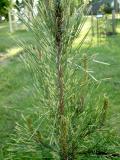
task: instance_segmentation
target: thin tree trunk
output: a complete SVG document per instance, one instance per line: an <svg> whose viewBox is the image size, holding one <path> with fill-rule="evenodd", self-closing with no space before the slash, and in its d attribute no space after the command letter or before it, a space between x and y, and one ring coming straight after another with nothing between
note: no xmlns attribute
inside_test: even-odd
<svg viewBox="0 0 120 160"><path fill-rule="evenodd" d="M116 14L117 12L117 10L118 6L117 8L118 2L117 0L114 0L114 8Z"/></svg>
<svg viewBox="0 0 120 160"><path fill-rule="evenodd" d="M11 11L10 10L8 14L9 16L9 24L10 32L12 33L13 32L12 19L11 15Z"/></svg>
<svg viewBox="0 0 120 160"><path fill-rule="evenodd" d="M112 13L112 31L114 35L116 31L115 20L115 10L113 10Z"/></svg>

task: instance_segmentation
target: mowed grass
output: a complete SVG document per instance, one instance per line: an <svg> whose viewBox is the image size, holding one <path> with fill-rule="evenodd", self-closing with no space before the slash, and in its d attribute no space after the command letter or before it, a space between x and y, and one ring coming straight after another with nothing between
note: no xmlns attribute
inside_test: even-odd
<svg viewBox="0 0 120 160"><path fill-rule="evenodd" d="M24 30L15 31L17 32L10 34L7 22L0 25L0 54L4 55L5 54L10 54L11 52L11 55L0 61L0 159L4 158L4 151L8 142L9 144L11 134L15 132L14 131L15 123L21 121L21 114L31 114L30 111L34 103L38 103L33 99L32 90L33 90L32 85L32 77L25 67L20 57L21 54L25 54L21 50L17 44L17 40L25 40L29 43L32 39L30 34ZM102 89L105 94L109 96L110 104L108 119L111 126L115 128L119 134L120 128L120 115L119 117L120 109L120 40L119 25L118 28L118 34L116 35L107 37L104 41L99 44L94 43L92 47L88 50L84 49L80 52L87 53L89 57L94 54L95 56L93 59L111 64L109 65L105 65L98 63L93 62L90 66L90 69L94 71L93 75L99 80L105 79L101 81L103 84ZM12 54L13 49L16 54Z"/></svg>
<svg viewBox="0 0 120 160"><path fill-rule="evenodd" d="M0 25L0 76L0 155L4 154L2 153L4 149L9 141L10 140L10 136L13 132L14 131L15 123L19 120L22 113L28 113L26 110L31 107L32 101L32 96L30 90L27 91L27 87L31 82L31 76L27 71L24 66L25 65L21 62L20 55L21 53L22 55L22 51L21 49L17 44L19 40L25 40L29 43L31 40L31 38L28 32L24 30L21 30L11 34L9 32L8 23L4 23ZM1 160L1 156L0 157Z"/></svg>

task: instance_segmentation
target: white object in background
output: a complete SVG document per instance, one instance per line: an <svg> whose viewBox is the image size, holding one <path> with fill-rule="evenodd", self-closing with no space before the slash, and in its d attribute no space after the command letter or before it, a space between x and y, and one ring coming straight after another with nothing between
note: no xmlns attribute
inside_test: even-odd
<svg viewBox="0 0 120 160"><path fill-rule="evenodd" d="M1 17L1 20L4 21L5 19L5 17Z"/></svg>
<svg viewBox="0 0 120 160"><path fill-rule="evenodd" d="M96 16L97 20L98 19L103 17L103 14L99 14L97 15Z"/></svg>

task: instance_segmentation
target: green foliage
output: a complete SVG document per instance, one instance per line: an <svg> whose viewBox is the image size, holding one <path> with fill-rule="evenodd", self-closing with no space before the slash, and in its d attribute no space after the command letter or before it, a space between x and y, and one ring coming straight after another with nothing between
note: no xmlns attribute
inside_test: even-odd
<svg viewBox="0 0 120 160"><path fill-rule="evenodd" d="M12 3L11 0L0 0L0 16L4 16L7 17L8 15L8 11L10 8Z"/></svg>
<svg viewBox="0 0 120 160"><path fill-rule="evenodd" d="M111 4L109 0L104 0L102 4L101 2L101 5L99 9L100 12L104 13L108 13L108 14L112 13L113 7L112 9ZM97 5L97 2L99 6L100 1L98 0L92 0L93 5L95 2Z"/></svg>
<svg viewBox="0 0 120 160"><path fill-rule="evenodd" d="M109 2L107 2L101 6L100 11L104 12L102 13L107 13L108 14L112 13L113 8L111 6Z"/></svg>

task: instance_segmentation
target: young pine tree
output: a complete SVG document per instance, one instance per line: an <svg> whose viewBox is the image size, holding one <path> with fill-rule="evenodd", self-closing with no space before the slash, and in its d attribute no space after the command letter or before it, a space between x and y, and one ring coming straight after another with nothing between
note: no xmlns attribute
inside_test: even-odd
<svg viewBox="0 0 120 160"><path fill-rule="evenodd" d="M97 144L104 144L102 131L106 133L103 129L106 116L106 112L108 108L108 99L100 96L98 93L97 81L91 74L88 69L88 56L81 53L80 50L91 28L91 25L85 34L82 33L86 22L89 10L86 8L86 4L81 3L80 7L76 6L73 6L73 0L51 0L47 1L43 0L39 1L38 10L38 15L27 21L23 20L29 30L32 34L33 41L29 44L22 44L25 52L24 60L30 70L33 79L34 95L37 101L37 108L33 106L32 116L25 118L24 116L25 125L17 125L16 129L17 129L18 138L14 138L15 144L15 152L14 156L23 157L30 157L27 159L35 159L34 154L36 152L36 159L42 159L46 158L50 159L73 160L77 159L79 155L89 153L98 154ZM75 40L80 36L79 43L75 44ZM29 3L27 7L31 8Z"/></svg>

